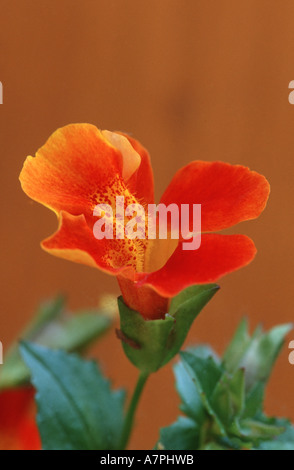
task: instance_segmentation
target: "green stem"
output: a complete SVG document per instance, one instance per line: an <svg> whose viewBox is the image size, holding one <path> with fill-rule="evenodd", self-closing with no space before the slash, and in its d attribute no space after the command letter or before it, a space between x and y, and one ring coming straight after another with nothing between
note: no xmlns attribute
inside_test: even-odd
<svg viewBox="0 0 294 470"><path fill-rule="evenodd" d="M141 372L138 379L131 401L129 405L125 419L124 424L120 449L124 450L127 447L133 426L134 418L137 407L144 387L149 375L145 373Z"/></svg>

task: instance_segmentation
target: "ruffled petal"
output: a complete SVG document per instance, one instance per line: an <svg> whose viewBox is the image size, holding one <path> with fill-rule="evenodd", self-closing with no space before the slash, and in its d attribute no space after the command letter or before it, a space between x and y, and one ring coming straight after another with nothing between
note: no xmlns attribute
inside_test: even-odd
<svg viewBox="0 0 294 470"><path fill-rule="evenodd" d="M203 234L200 248L192 251L183 250L181 242L164 267L157 271L149 274L137 274L137 286L149 285L156 290L159 295L166 297L173 297L188 286L196 284L204 284L217 281L221 277L246 265L251 262L256 253L256 248L252 240L246 236L242 235L233 235Z"/></svg>
<svg viewBox="0 0 294 470"><path fill-rule="evenodd" d="M230 164L221 162L214 162L194 161L189 164L178 171L161 198L161 202L167 205L172 203L181 204L201 204L201 223L203 232L216 231L230 227L240 222L258 217L265 207L269 194L270 189L269 184L264 176L243 166Z"/></svg>
<svg viewBox="0 0 294 470"><path fill-rule="evenodd" d="M35 157L27 157L20 175L21 186L28 196L50 208L57 213L64 210L74 215L84 214L87 216L91 215L96 204L105 201L105 196L112 192L113 185L117 186L120 179L122 179L123 163L122 153L110 143L95 126L88 124L72 124L56 130L45 144L37 152Z"/></svg>
<svg viewBox="0 0 294 470"><path fill-rule="evenodd" d="M97 268L110 274L117 275L123 272L126 277L134 276L133 272L139 259L137 251L139 242L135 243L131 240L127 239L105 239L97 240L86 222L84 215L74 216L64 211L60 212L60 220L57 232L42 242L42 248L49 253L61 258L89 266Z"/></svg>

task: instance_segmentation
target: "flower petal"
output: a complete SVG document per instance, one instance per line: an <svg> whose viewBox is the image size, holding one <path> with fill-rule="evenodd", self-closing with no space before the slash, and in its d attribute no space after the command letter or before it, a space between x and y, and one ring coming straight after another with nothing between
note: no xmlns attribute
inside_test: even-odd
<svg viewBox="0 0 294 470"><path fill-rule="evenodd" d="M154 185L153 172L150 157L148 152L138 141L126 134L120 133L127 138L134 149L141 157L141 163L136 173L135 172L128 182L128 187L131 193L135 195L141 204L150 204L154 203Z"/></svg>
<svg viewBox="0 0 294 470"><path fill-rule="evenodd" d="M50 208L57 213L63 210L75 215L83 214L87 215L92 213L94 207L99 201L99 194L105 195L111 187L117 174L121 177L123 164L121 152L112 145L103 136L95 126L88 124L72 124L56 130L45 144L37 153L35 157L27 157L20 175L21 186L28 196Z"/></svg>
<svg viewBox="0 0 294 470"><path fill-rule="evenodd" d="M0 450L38 450L41 448L41 444L38 429L35 420L35 413L33 397L34 397L34 392L33 388L29 387L27 388L21 388L4 390L0 394Z"/></svg>
<svg viewBox="0 0 294 470"><path fill-rule="evenodd" d="M60 222L57 232L42 242L42 248L46 251L58 257L79 263L98 268L110 274L116 275L124 271L124 275L128 277L132 275L134 263L137 262L134 244L132 240L124 239L120 240L116 239L108 239L96 240L91 229L86 222L84 215L74 216L64 211L60 212Z"/></svg>
<svg viewBox="0 0 294 470"><path fill-rule="evenodd" d="M265 177L253 171L250 171L247 167L220 162L214 162L194 161L189 164L178 171L161 198L161 202L167 205L172 203L181 204L201 204L201 217L202 231L214 231L223 229L234 225L240 222L258 217L265 207L269 194L269 185Z"/></svg>
<svg viewBox="0 0 294 470"><path fill-rule="evenodd" d="M126 137L121 134L113 132L107 130L103 130L102 134L113 146L121 152L123 159L123 171L122 175L124 180L127 181L135 172L139 167L141 163L141 158L139 154L135 150Z"/></svg>
<svg viewBox="0 0 294 470"><path fill-rule="evenodd" d="M183 250L181 242L164 267L157 271L146 275L140 274L137 275L138 282L137 286L148 285L152 287L162 296L169 297L173 297L185 288L191 285L198 284L203 284L217 281L221 277L246 265L254 258L256 251L255 245L251 239L243 235L233 235L203 234L200 249L192 251Z"/></svg>

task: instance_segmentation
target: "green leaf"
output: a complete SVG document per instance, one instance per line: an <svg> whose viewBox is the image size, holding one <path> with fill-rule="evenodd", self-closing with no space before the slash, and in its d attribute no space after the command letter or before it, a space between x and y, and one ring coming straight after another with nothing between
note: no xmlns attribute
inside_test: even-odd
<svg viewBox="0 0 294 470"><path fill-rule="evenodd" d="M195 347L188 347L185 351L194 355L197 357L204 359L213 358L215 363L220 366L222 370L223 370L219 356L216 353L209 345L205 344L200 344Z"/></svg>
<svg viewBox="0 0 294 470"><path fill-rule="evenodd" d="M160 430L160 439L158 445L159 449L196 450L200 443L200 430L206 417L206 413L201 396L197 389L193 380L191 380L191 376L184 365L183 361L180 361L174 365L174 372L176 379L176 387L181 399L180 409L189 417L179 417L177 421L171 425ZM188 351L202 360L210 361L211 357L216 363L220 360L209 346L201 345Z"/></svg>
<svg viewBox="0 0 294 470"><path fill-rule="evenodd" d="M34 319L28 327L20 336L22 339L46 346L53 349L63 349L70 352L75 351L80 351L87 347L91 342L100 336L110 327L111 321L109 317L100 313L96 310L90 311L79 311L77 314L73 315L64 311L64 299L60 296L51 301L41 304ZM14 344L5 357L4 363L0 370L0 389L8 388L22 385L29 381L30 375L29 370L22 360L18 350L18 344Z"/></svg>
<svg viewBox="0 0 294 470"><path fill-rule="evenodd" d="M285 337L292 328L292 324L284 324L286 325L281 325L274 328L268 332L255 337L251 341L250 345L240 362L240 367L245 368L245 375L246 389L249 390L259 381L266 383L271 373L274 364L283 345Z"/></svg>
<svg viewBox="0 0 294 470"><path fill-rule="evenodd" d="M192 380L183 363L180 360L174 367L174 372L176 379L176 388L181 399L181 403L180 408L182 412L199 424L203 421L205 413L201 398Z"/></svg>
<svg viewBox="0 0 294 470"><path fill-rule="evenodd" d="M215 388L211 398L212 407L219 418L225 427L229 427L232 422L241 415L244 407L245 393L244 369L238 369L232 377L226 372L222 375Z"/></svg>
<svg viewBox="0 0 294 470"><path fill-rule="evenodd" d="M191 419L184 417L179 417L177 421L171 425L167 427L161 429L159 442L157 445L157 449L164 450L197 450L199 442L199 429L196 423Z"/></svg>
<svg viewBox="0 0 294 470"><path fill-rule="evenodd" d="M247 439L253 443L260 440L268 440L279 435L285 431L285 428L281 426L277 426L272 424L268 424L261 421L247 419L242 421L240 428L242 439Z"/></svg>
<svg viewBox="0 0 294 470"><path fill-rule="evenodd" d="M244 408L245 400L245 380L244 373L245 373L244 369L238 369L232 377L230 377L229 384L229 391L231 402L232 412L235 417L239 417L242 413Z"/></svg>
<svg viewBox="0 0 294 470"><path fill-rule="evenodd" d="M223 365L226 371L232 374L239 368L240 361L251 341L248 330L248 322L245 317L241 322L236 331L231 341L223 355Z"/></svg>
<svg viewBox="0 0 294 470"><path fill-rule="evenodd" d="M244 418L253 418L257 415L258 415L262 412L263 402L264 398L265 384L261 382L257 382L250 390L247 394L246 397L244 410L242 414L243 419Z"/></svg>
<svg viewBox="0 0 294 470"><path fill-rule="evenodd" d="M278 436L270 440L261 443L257 448L257 450L294 450L294 426L284 420L282 420L279 424L284 425L286 430Z"/></svg>
<svg viewBox="0 0 294 470"><path fill-rule="evenodd" d="M174 327L171 334L169 346L170 350L169 353L165 359L165 363L169 362L179 351L182 346L191 327L193 322L207 303L209 302L219 289L219 286L215 284L209 284L205 285L199 285L191 286L184 290L171 300L169 313L175 320Z"/></svg>
<svg viewBox="0 0 294 470"><path fill-rule="evenodd" d="M204 358L188 352L181 352L180 355L183 362L201 398L204 407L208 413L214 420L221 435L226 436L226 432L224 427L215 410L213 400L213 394L217 384L222 376L223 371L220 365L216 363L212 357Z"/></svg>
<svg viewBox="0 0 294 470"><path fill-rule="evenodd" d="M287 324L278 326L266 333L263 333L262 328L258 327L251 338L248 332L248 321L244 319L239 326L231 342L223 355L223 365L227 372L232 374L239 368L245 368L245 381L247 391L259 381L266 383L269 377L276 359L283 345L284 340L289 331L293 328L293 324Z"/></svg>
<svg viewBox="0 0 294 470"><path fill-rule="evenodd" d="M179 351L185 339L194 320L206 304L218 290L218 286L214 284L195 286L190 287L182 292L171 301L170 311L164 319L154 320L144 320L142 316L137 312L127 307L123 301L121 296L118 301L121 321L120 338L122 339L124 351L131 362L142 371L147 373L154 372L171 360Z"/></svg>
<svg viewBox="0 0 294 470"><path fill-rule="evenodd" d="M209 398L212 396L216 386L219 380L222 375L223 371L219 365L215 361L213 357L203 357L199 356L195 353L187 352L183 351L180 354L182 360L193 382L196 384L198 392L203 393Z"/></svg>
<svg viewBox="0 0 294 470"><path fill-rule="evenodd" d="M178 361L173 367L176 380L176 389L181 399L180 410L188 416L194 419L198 424L202 422L205 414L205 410L203 406L201 397L198 392L193 381L182 361ZM219 362L219 358L209 346L205 345L200 345L195 348L190 348L186 351L200 358L207 359L211 356L218 365Z"/></svg>
<svg viewBox="0 0 294 470"><path fill-rule="evenodd" d="M104 333L110 326L110 318L101 314L96 311L93 313L86 311L79 311L78 314L72 315L64 315L56 322L50 325L50 328L46 328L38 335L37 339L38 343L44 345L53 349L57 349L61 348L69 352L82 350L98 337Z"/></svg>
<svg viewBox="0 0 294 470"><path fill-rule="evenodd" d="M62 351L54 351L32 343L22 342L20 349L24 360L32 372L32 382L37 391L36 399L38 408L37 420L44 450L109 450L118 449L123 425L123 414L124 392L120 391L111 391L109 383L103 376L93 361L86 361L75 355L68 354Z"/></svg>

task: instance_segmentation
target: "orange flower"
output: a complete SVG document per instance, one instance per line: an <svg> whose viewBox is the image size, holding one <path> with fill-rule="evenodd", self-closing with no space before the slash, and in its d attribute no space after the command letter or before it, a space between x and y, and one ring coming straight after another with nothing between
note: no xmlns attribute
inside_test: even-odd
<svg viewBox="0 0 294 470"><path fill-rule="evenodd" d="M214 282L222 276L248 264L253 258L256 251L253 241L244 235L223 235L212 233L232 226L242 221L257 218L264 208L269 194L269 184L265 178L243 166L217 162L194 161L178 171L163 195L160 202L166 204L201 204L202 215L201 220L203 234L200 248L194 251L183 251L182 240L173 240L170 235L167 240L135 239L96 239L93 234L93 227L98 218L92 215L95 205L105 203L115 208L116 196L124 196L125 206L138 203L146 207L154 202L153 175L148 152L134 139L126 135L98 130L95 126L87 124L72 124L57 130L35 156L27 158L20 176L22 187L26 194L55 212L59 220L59 227L56 233L42 242L42 247L50 253L63 258L98 268L113 275L117 276L125 302L132 308L138 311L146 318L161 318L167 310L169 299L185 288L194 284Z"/></svg>
<svg viewBox="0 0 294 470"><path fill-rule="evenodd" d="M0 392L0 450L38 450L41 448L41 444L38 429L35 421L34 390L30 387L25 388L19 388L11 389Z"/></svg>

